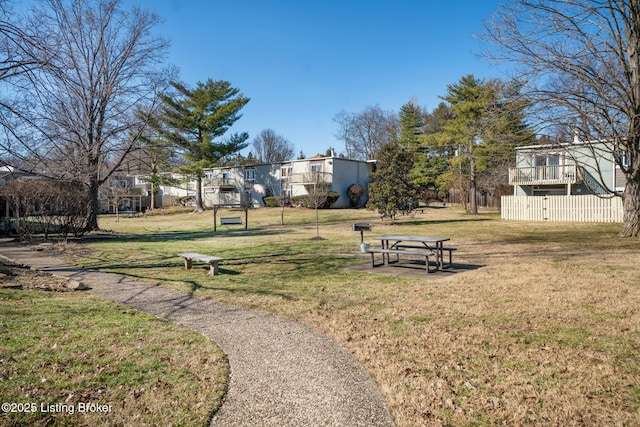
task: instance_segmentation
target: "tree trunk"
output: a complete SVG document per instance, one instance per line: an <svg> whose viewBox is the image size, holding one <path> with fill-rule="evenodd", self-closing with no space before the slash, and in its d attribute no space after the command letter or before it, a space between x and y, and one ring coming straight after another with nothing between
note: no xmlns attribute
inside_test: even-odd
<svg viewBox="0 0 640 427"><path fill-rule="evenodd" d="M623 197L623 223L622 228L619 234L622 237L640 237L640 181L637 179L626 181Z"/></svg>
<svg viewBox="0 0 640 427"><path fill-rule="evenodd" d="M157 206L156 207L157 201L156 202L158 190L158 186L156 183L152 183L151 187L150 198L150 205L148 209L149 211L154 210Z"/></svg>
<svg viewBox="0 0 640 427"><path fill-rule="evenodd" d="M470 214L477 214L478 212L476 193L477 187L476 179L475 160L473 156L473 142L470 148L470 157L469 155L470 163L470 189L469 193L470 205Z"/></svg>
<svg viewBox="0 0 640 427"><path fill-rule="evenodd" d="M99 186L96 178L91 178L89 184L89 192L88 196L89 198L87 206L86 226L86 231L91 231L99 229L97 220L99 209Z"/></svg>
<svg viewBox="0 0 640 427"><path fill-rule="evenodd" d="M194 212L203 212L204 210L203 200L202 193L202 179L199 175L196 179L196 192L195 196L196 200L195 201L196 206L195 207Z"/></svg>

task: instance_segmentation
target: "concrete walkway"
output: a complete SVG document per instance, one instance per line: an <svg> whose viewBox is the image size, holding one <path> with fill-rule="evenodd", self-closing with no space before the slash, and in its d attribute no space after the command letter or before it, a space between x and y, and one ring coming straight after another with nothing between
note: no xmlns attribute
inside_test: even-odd
<svg viewBox="0 0 640 427"><path fill-rule="evenodd" d="M122 276L74 267L44 252L36 252L27 247L14 246L0 241L0 254L14 262L28 265L35 269L75 279L92 288L92 292L128 306L185 326L202 334L219 345L228 358L231 370L229 390L221 409L213 418L211 426L392 426L393 422L376 384L358 362L339 345L314 329L281 317L231 306L130 280Z"/></svg>

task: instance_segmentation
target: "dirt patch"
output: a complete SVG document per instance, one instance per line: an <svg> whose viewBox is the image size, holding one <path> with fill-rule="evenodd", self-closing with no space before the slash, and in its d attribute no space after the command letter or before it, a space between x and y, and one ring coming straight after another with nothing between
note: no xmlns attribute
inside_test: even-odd
<svg viewBox="0 0 640 427"><path fill-rule="evenodd" d="M31 269L29 266L14 263L4 258L0 257L0 289L14 289L37 290L63 292L89 290L87 286L78 281Z"/></svg>

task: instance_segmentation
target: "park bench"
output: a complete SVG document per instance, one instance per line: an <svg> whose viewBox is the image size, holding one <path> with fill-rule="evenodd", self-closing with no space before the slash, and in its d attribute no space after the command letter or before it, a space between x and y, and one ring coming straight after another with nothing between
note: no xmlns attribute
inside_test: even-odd
<svg viewBox="0 0 640 427"><path fill-rule="evenodd" d="M192 268L192 260L201 261L209 264L210 268L210 275L219 275L218 263L224 259L222 258L196 253L182 253L177 255L184 258L185 265L185 269L188 270Z"/></svg>
<svg viewBox="0 0 640 427"><path fill-rule="evenodd" d="M424 257L425 259L426 272L429 273L429 257L434 254L430 251L418 251L412 250L392 249L372 248L368 248L367 251L371 254L372 262L372 268L380 265L384 265L385 261L385 254L387 259L387 263L390 263L389 256L391 254L397 255L397 261L399 261L399 255L404 255ZM378 253L382 255L383 263L378 265L375 264L375 258L374 254Z"/></svg>
<svg viewBox="0 0 640 427"><path fill-rule="evenodd" d="M220 220L220 224L223 225L242 224L242 222L241 217L221 217Z"/></svg>

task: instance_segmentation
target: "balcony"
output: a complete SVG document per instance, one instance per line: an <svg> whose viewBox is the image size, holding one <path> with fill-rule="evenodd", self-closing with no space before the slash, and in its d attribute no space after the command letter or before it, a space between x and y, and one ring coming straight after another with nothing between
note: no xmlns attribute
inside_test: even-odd
<svg viewBox="0 0 640 427"><path fill-rule="evenodd" d="M509 170L509 185L561 185L576 184L581 182L581 170L575 165L556 165L552 166L540 166L513 168Z"/></svg>
<svg viewBox="0 0 640 427"><path fill-rule="evenodd" d="M332 184L332 173L314 172L308 172L306 173L293 173L286 177L285 178L288 184L308 185L319 184Z"/></svg>
<svg viewBox="0 0 640 427"><path fill-rule="evenodd" d="M203 179L203 188L216 188L222 191L232 191L239 187L236 179L221 177L217 178Z"/></svg>

